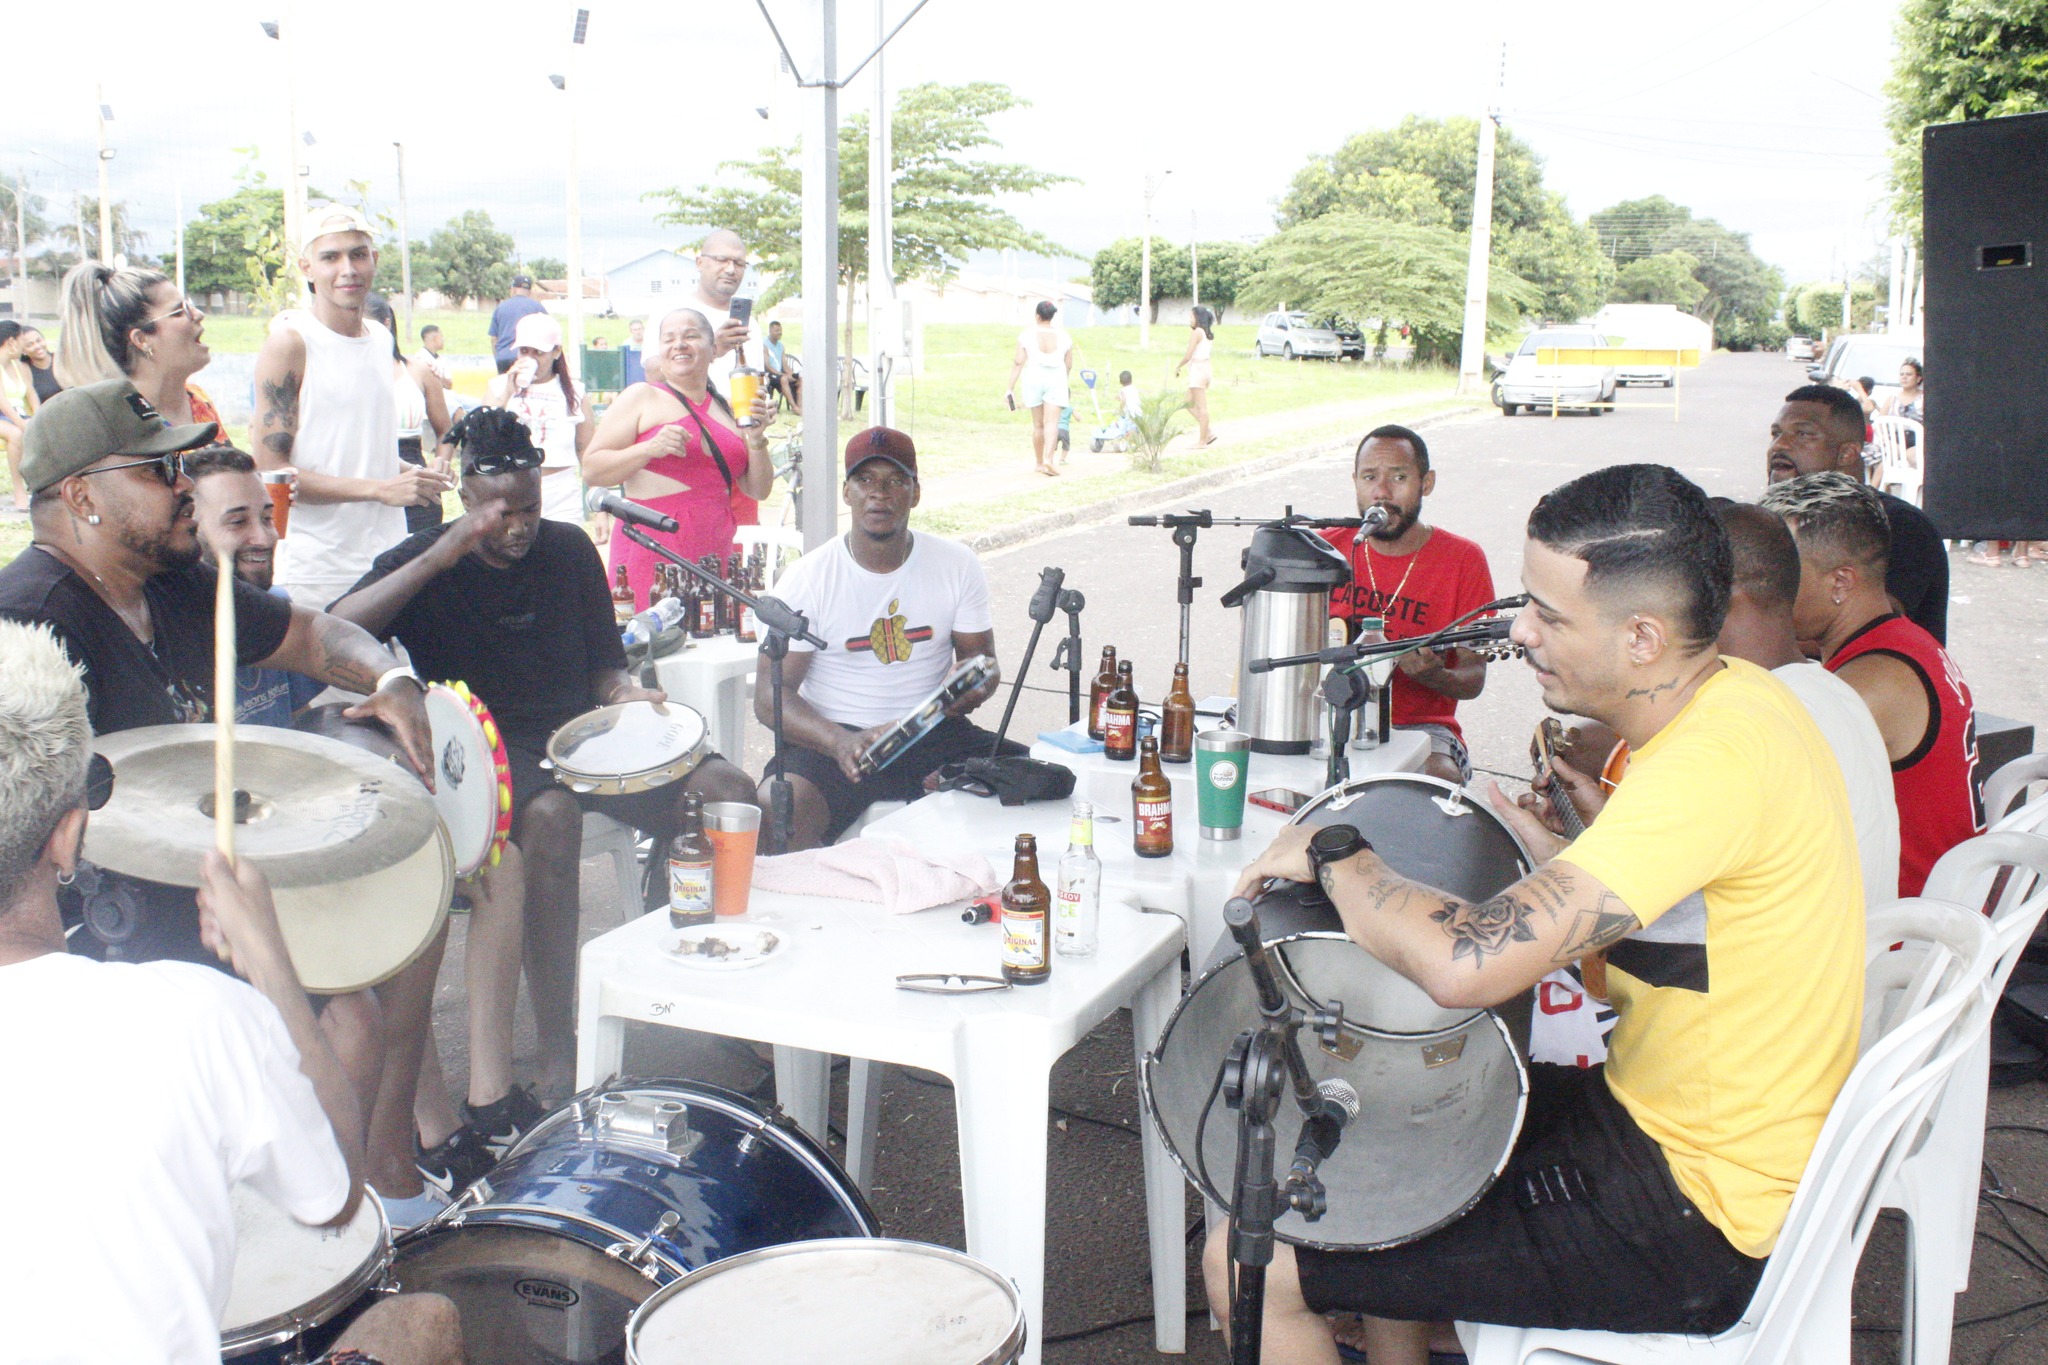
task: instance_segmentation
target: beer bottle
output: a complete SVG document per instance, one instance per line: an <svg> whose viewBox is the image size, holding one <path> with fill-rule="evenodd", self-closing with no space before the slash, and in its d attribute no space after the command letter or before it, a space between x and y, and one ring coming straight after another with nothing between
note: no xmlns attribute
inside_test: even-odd
<svg viewBox="0 0 2048 1365"><path fill-rule="evenodd" d="M1192 760L1195 725L1195 704L1188 686L1188 664L1175 663L1171 685L1162 705L1160 756L1165 763L1186 763Z"/></svg>
<svg viewBox="0 0 2048 1365"><path fill-rule="evenodd" d="M695 793L685 793L680 829L669 847L669 903L671 925L678 928L712 923L714 918L712 848L703 827L702 797Z"/></svg>
<svg viewBox="0 0 2048 1365"><path fill-rule="evenodd" d="M1092 806L1086 801L1074 803L1069 848L1059 864L1054 933L1055 950L1063 955L1081 957L1094 955L1098 945L1102 865L1094 850Z"/></svg>
<svg viewBox="0 0 2048 1365"><path fill-rule="evenodd" d="M737 632L737 601L723 592L717 594L716 623L717 632L721 634L733 634ZM717 556L712 556L708 566L724 583L736 586L733 574L726 569L726 561Z"/></svg>
<svg viewBox="0 0 2048 1365"><path fill-rule="evenodd" d="M1104 756L1110 760L1128 761L1136 758L1139 699L1135 689L1130 660L1122 660L1117 665L1117 684L1104 701Z"/></svg>
<svg viewBox="0 0 2048 1365"><path fill-rule="evenodd" d="M756 643L758 639L758 617L753 607L744 606L739 609L735 638L742 643ZM738 577L739 587L757 598L763 590L759 581L757 570L750 560L740 563Z"/></svg>
<svg viewBox="0 0 2048 1365"><path fill-rule="evenodd" d="M1087 733L1090 738L1100 740L1104 738L1104 708L1107 697L1117 686L1117 660L1115 646L1106 646L1103 650L1099 668L1091 683Z"/></svg>
<svg viewBox="0 0 2048 1365"><path fill-rule="evenodd" d="M711 587L700 579L690 576L690 580L696 593L695 605L696 609L692 622L690 633L693 638L712 638L717 632L718 611L717 607L718 595ZM700 567L704 567L701 560Z"/></svg>
<svg viewBox="0 0 2048 1365"><path fill-rule="evenodd" d="M621 628L630 621L636 610L634 594L629 581L627 566L619 563L615 568L615 577L611 596L616 622ZM650 607L654 600L650 597Z"/></svg>
<svg viewBox="0 0 2048 1365"><path fill-rule="evenodd" d="M1170 856L1173 850L1172 786L1160 767L1158 742L1148 735L1141 743L1140 771L1132 786L1134 809L1134 851L1141 857L1157 858Z"/></svg>
<svg viewBox="0 0 2048 1365"><path fill-rule="evenodd" d="M1014 985L1038 984L1049 980L1050 964L1048 933L1052 899L1039 874L1035 835L1021 834L1016 837L1012 878L1001 892L1003 941L1001 974Z"/></svg>

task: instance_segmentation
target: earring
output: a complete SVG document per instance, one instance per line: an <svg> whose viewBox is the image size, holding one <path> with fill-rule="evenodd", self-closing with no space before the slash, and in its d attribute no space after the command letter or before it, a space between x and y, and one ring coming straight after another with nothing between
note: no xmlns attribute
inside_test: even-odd
<svg viewBox="0 0 2048 1365"><path fill-rule="evenodd" d="M99 514L89 514L87 518L88 524L96 526L102 523Z"/></svg>
<svg viewBox="0 0 2048 1365"><path fill-rule="evenodd" d="M69 886L76 880L76 868L60 871L57 877L57 881L60 886Z"/></svg>
<svg viewBox="0 0 2048 1365"><path fill-rule="evenodd" d="M154 352L153 348L145 345L142 349L145 356L152 359L154 358Z"/></svg>

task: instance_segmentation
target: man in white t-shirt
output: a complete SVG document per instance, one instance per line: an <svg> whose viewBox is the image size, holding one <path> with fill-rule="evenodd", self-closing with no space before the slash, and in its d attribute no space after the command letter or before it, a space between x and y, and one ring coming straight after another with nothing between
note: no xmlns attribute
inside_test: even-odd
<svg viewBox="0 0 2048 1365"><path fill-rule="evenodd" d="M748 261L747 247L738 234L728 229L716 229L706 236L695 259L699 281L685 305L703 312L717 333L714 357L709 371L712 382L722 393L729 392L730 372L745 359L744 346L753 338L748 324L731 320L732 301L744 279Z"/></svg>
<svg viewBox="0 0 2048 1365"><path fill-rule="evenodd" d="M237 1248L230 1188L245 1183L303 1223L336 1228L354 1219L362 1196L363 1118L356 1093L327 1042L293 971L262 874L209 852L199 892L202 936L246 981L189 962L105 963L69 954L55 893L77 873L89 811L111 791L112 769L93 761L81 675L46 627L0 622L0 674L9 680L0 709L0 1036L0 1094L41 1106L41 1117L0 1124L0 1168L12 1172L0 1273L10 1298L0 1350L10 1360L137 1364L217 1360ZM387 1364L461 1359L452 1304L415 1295L374 1309L337 1346L359 1346ZM113 1111L86 1118L54 1103L86 1079L100 1089ZM91 1172L88 1179L58 1179L63 1171Z"/></svg>
<svg viewBox="0 0 2048 1365"><path fill-rule="evenodd" d="M812 633L828 642L823 651L793 640L782 666L786 768L795 798L791 851L830 843L876 801L913 800L924 793L924 778L945 764L989 753L995 737L964 718L997 690L998 674L948 708L941 723L880 773L862 776L856 756L885 729L906 717L939 690L958 660L996 655L987 581L975 553L956 542L908 530L909 517L920 496L914 442L904 432L878 427L857 433L846 446L843 499L853 514L848 533L807 553L776 583L775 596L806 615ZM754 690L757 719L772 725L772 688L764 674ZM1006 740L1003 753L1022 753L1023 746ZM761 669L776 666L764 653Z"/></svg>
<svg viewBox="0 0 2048 1365"><path fill-rule="evenodd" d="M299 263L311 293L307 307L279 314L258 354L254 378L257 399L249 433L261 469L297 468L297 490L276 578L297 603L318 610L348 590L378 554L407 535L406 505L436 506L454 478L438 468L405 464L399 457L393 337L364 313L377 262L373 230L359 211L328 204L310 210Z"/></svg>
<svg viewBox="0 0 2048 1365"><path fill-rule="evenodd" d="M427 323L420 330L421 347L415 354L414 359L425 364L444 391L453 391L452 378L448 364L443 355L445 348L445 339L442 330L438 324Z"/></svg>

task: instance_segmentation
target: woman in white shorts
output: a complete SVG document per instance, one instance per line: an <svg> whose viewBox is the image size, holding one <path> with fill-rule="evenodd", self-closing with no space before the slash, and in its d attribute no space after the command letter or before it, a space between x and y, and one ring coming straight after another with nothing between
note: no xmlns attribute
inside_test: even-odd
<svg viewBox="0 0 2048 1365"><path fill-rule="evenodd" d="M1187 370L1188 405L1198 424L1196 448L1207 447L1212 441L1209 422L1208 393L1212 378L1213 329L1214 314L1206 307L1196 306L1191 313L1189 343L1183 358L1176 368L1176 375L1183 369Z"/></svg>
<svg viewBox="0 0 2048 1365"><path fill-rule="evenodd" d="M1053 323L1058 309L1050 300L1036 305L1036 323L1020 332L1008 392L1008 401L1012 409L1020 405L1031 412L1033 447L1036 471L1049 477L1059 473L1053 462L1059 415L1069 402L1069 376L1073 362L1073 340L1067 332Z"/></svg>

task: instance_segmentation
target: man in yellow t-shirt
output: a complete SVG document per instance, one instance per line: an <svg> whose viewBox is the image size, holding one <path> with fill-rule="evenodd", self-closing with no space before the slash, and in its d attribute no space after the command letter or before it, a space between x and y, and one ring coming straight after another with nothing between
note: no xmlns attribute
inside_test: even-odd
<svg viewBox="0 0 2048 1365"><path fill-rule="evenodd" d="M1373 1365L1423 1365L1430 1322L1448 1319L1637 1332L1714 1333L1734 1324L1747 1306L1826 1114L1855 1060L1863 981L1863 895L1847 792L1832 752L1796 697L1766 670L1716 653L1732 577L1729 542L1704 494L1673 469L1641 464L1598 470L1546 494L1529 517L1522 581L1531 599L1513 627L1551 709L1604 722L1631 746L1631 770L1590 830L1569 847L1494 789L1493 803L1542 861L1536 872L1480 905L1399 878L1372 851L1307 850L1313 828L1291 827L1246 871L1238 892L1252 895L1270 878L1318 882L1355 940L1449 1007L1490 1007L1528 990L1550 970L1604 948L1610 997L1620 1013L1604 1068L1532 1065L1528 1116L1506 1169L1479 1204L1439 1232L1384 1252L1327 1253L1279 1247L1268 1277L1263 1357L1270 1362L1336 1362L1324 1312L1362 1312ZM1204 1262L1212 1302L1227 1319L1227 1235L1215 1237Z"/></svg>

